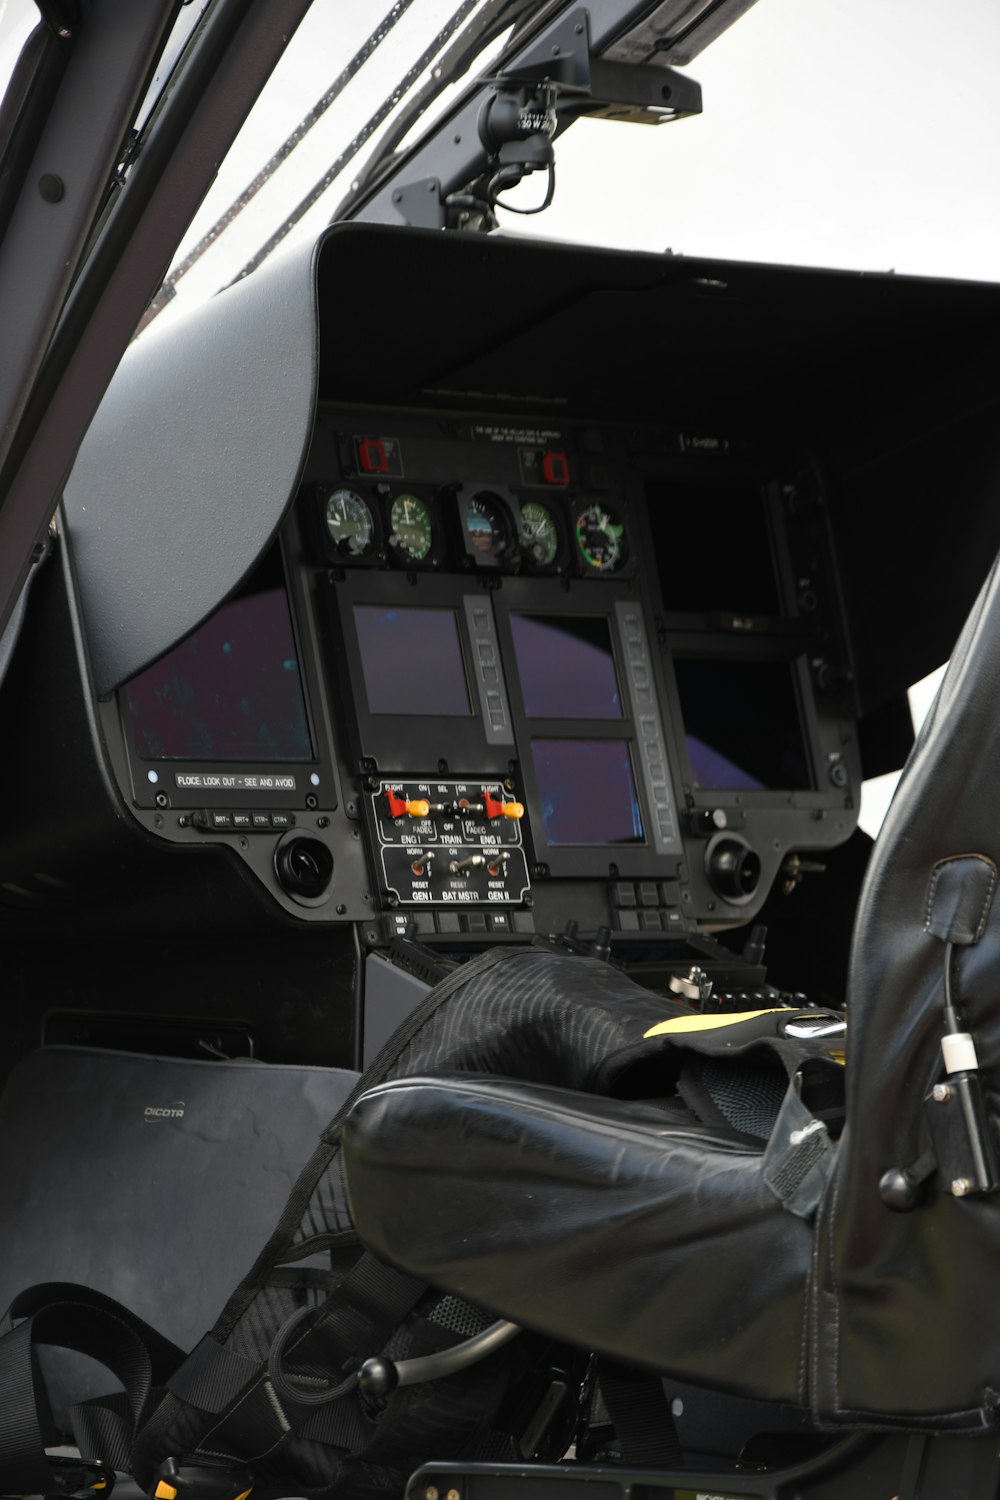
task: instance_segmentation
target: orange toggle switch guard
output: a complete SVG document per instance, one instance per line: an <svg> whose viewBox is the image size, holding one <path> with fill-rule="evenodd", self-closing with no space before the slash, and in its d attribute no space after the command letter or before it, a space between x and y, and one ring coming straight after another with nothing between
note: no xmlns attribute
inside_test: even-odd
<svg viewBox="0 0 1000 1500"><path fill-rule="evenodd" d="M402 797L391 788L387 788L385 794L388 801L391 816L395 818L406 816L417 818L425 818L429 815L430 807L429 801L425 799L418 799L408 800Z"/></svg>

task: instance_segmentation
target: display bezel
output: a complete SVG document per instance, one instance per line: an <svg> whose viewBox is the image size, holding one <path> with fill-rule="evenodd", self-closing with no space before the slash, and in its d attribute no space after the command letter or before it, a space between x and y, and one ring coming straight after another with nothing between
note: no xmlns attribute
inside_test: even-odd
<svg viewBox="0 0 1000 1500"><path fill-rule="evenodd" d="M354 752L359 763L387 775L447 774L508 775L513 743L497 743L488 735L473 667L475 659L466 616L466 602L476 586L473 580L452 575L404 575L382 571L375 577L356 570L337 581L328 594L337 626L328 636L328 658L337 670L346 720L351 727ZM454 611L470 713L460 717L369 712L363 662L354 621L355 605L408 609L422 608ZM489 594L476 597L489 609Z"/></svg>
<svg viewBox="0 0 1000 1500"><path fill-rule="evenodd" d="M303 632L299 615L301 603L288 579L277 547L263 561L253 581L282 588L288 608L311 751L308 758L294 761L145 758L139 754L134 745L124 683L109 703L108 710L116 718L135 807L169 806L180 809L303 809L313 805L329 809L338 805L337 785L331 762L323 720L315 705L323 703L311 646ZM190 779L202 778L202 785L178 785L178 776ZM244 777L256 777L256 785L249 787L244 784ZM236 778L242 783L234 787L229 783ZM288 777L294 779L294 788L287 785Z"/></svg>
<svg viewBox="0 0 1000 1500"><path fill-rule="evenodd" d="M519 578L506 580L495 601L497 623L517 744L520 750L519 768L536 871L553 877L626 878L672 878L675 867L671 862L683 852L679 834L666 851L655 846L653 812L639 748L640 732L631 703L625 667L625 648L618 616L618 605L642 611L628 580L603 578L570 581L560 592L558 606L554 606L551 581ZM542 793L533 763L532 742L549 740L627 742L644 834L643 843L576 844L550 843L545 830ZM511 620L512 615L548 616L556 620L571 617L600 617L607 621L622 707L621 718L546 718L527 715L519 676ZM677 789L670 774L670 743L664 723L662 685L657 682L662 748L675 818ZM657 650L649 622L645 622L650 674L657 678Z"/></svg>
<svg viewBox="0 0 1000 1500"><path fill-rule="evenodd" d="M751 807L786 805L791 801L803 807L830 800L834 790L821 788L817 728L811 689L809 661L801 640L735 641L731 635L712 634L695 636L675 635L669 636L665 674L678 731L678 751L684 782L684 792L694 805L742 804ZM756 788L729 788L696 785L688 741L688 733L674 664L675 660L710 662L734 667L756 664L786 666L796 708L802 754L810 780L808 785L784 785Z"/></svg>

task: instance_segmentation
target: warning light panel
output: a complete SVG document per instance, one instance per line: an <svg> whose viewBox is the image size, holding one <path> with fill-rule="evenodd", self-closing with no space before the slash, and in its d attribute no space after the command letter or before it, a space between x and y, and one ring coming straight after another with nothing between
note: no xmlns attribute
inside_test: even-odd
<svg viewBox="0 0 1000 1500"><path fill-rule="evenodd" d="M358 469L363 474L388 478L399 478L404 476L401 447L398 439L384 436L354 436L355 457Z"/></svg>

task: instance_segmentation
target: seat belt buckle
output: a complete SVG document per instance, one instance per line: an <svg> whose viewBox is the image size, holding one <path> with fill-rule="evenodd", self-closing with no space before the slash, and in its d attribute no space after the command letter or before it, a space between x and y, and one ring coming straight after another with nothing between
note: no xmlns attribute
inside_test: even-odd
<svg viewBox="0 0 1000 1500"><path fill-rule="evenodd" d="M147 1493L150 1500L247 1500L253 1487L253 1478L247 1467L183 1463L172 1457L165 1460L156 1473Z"/></svg>
<svg viewBox="0 0 1000 1500"><path fill-rule="evenodd" d="M116 1477L114 1469L103 1461L64 1456L46 1455L52 1476L52 1486L47 1490L45 1500L108 1500L114 1488Z"/></svg>

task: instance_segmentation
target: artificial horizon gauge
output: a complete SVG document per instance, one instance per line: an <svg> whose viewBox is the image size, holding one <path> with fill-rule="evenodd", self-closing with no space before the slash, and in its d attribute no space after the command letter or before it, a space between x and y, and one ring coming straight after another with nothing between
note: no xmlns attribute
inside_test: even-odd
<svg viewBox="0 0 1000 1500"><path fill-rule="evenodd" d="M434 539L433 521L428 505L415 494L403 493L396 496L391 505L389 545L399 557L406 561L419 562L426 560L431 551Z"/></svg>
<svg viewBox="0 0 1000 1500"><path fill-rule="evenodd" d="M624 524L616 511L601 501L594 501L585 507L576 518L575 535L580 554L585 564L595 572L611 573L619 569L626 560L628 551Z"/></svg>
<svg viewBox="0 0 1000 1500"><path fill-rule="evenodd" d="M560 543L559 530L554 516L549 507L533 499L521 505L521 529L520 542L525 561L531 566L540 568L552 566L557 560Z"/></svg>
<svg viewBox="0 0 1000 1500"><path fill-rule="evenodd" d="M494 565L502 561L508 549L510 538L510 529L500 500L489 491L479 491L464 503L463 524L468 552L480 564Z"/></svg>
<svg viewBox="0 0 1000 1500"><path fill-rule="evenodd" d="M327 497L324 514L327 531L338 553L346 557L358 559L368 556L375 550L376 540L375 522L367 502L357 493L347 488L339 488Z"/></svg>

